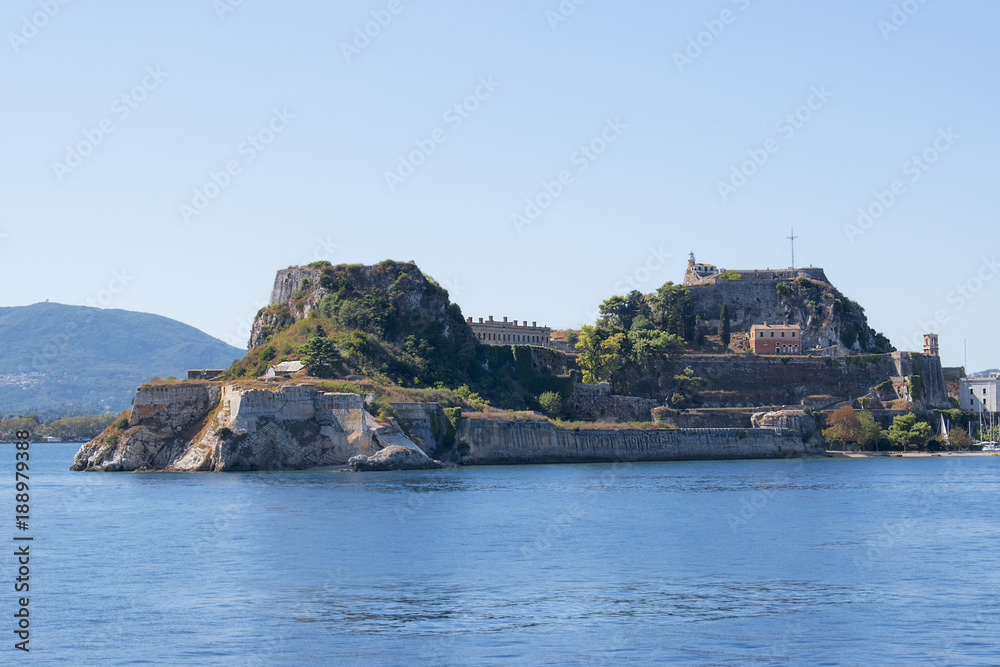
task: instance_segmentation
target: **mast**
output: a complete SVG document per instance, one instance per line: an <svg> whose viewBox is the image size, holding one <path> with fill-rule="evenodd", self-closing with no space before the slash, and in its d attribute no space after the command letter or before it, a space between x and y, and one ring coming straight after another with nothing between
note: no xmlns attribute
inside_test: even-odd
<svg viewBox="0 0 1000 667"><path fill-rule="evenodd" d="M794 271L795 267L794 244L795 239L799 238L794 234L794 225L791 229L791 234L788 238L791 243L791 267Z"/></svg>

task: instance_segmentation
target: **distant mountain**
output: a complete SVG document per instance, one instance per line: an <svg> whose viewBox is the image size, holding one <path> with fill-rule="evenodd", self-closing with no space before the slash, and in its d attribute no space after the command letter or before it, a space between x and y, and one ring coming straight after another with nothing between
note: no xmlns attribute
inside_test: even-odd
<svg viewBox="0 0 1000 667"><path fill-rule="evenodd" d="M1000 373L1000 369L994 368L974 373L969 373L968 376L970 378L985 378L990 376L994 374Z"/></svg>
<svg viewBox="0 0 1000 667"><path fill-rule="evenodd" d="M128 408L136 386L155 377L185 377L189 368L228 368L233 360L244 355L245 351L227 344L189 325L158 315L115 309L102 309L45 302L28 306L0 308L0 411L3 415L36 413L52 416L110 410L117 411Z"/></svg>

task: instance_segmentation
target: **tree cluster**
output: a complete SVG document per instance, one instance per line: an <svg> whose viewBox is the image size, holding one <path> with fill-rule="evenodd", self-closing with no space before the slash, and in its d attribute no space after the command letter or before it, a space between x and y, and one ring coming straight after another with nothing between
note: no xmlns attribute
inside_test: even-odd
<svg viewBox="0 0 1000 667"><path fill-rule="evenodd" d="M599 308L600 317L595 325L583 325L576 347L581 353L578 362L582 369L584 382L591 383L609 381L616 393L632 395L651 395L671 390L677 383L673 372L674 362L683 352L687 343L695 336L693 311L686 288L676 289L669 282L650 300L636 289L624 296L613 296L602 303Z"/></svg>

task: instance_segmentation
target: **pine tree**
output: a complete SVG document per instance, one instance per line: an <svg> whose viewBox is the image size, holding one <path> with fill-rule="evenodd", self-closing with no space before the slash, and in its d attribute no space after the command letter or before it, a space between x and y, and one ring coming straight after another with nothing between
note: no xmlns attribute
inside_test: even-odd
<svg viewBox="0 0 1000 667"><path fill-rule="evenodd" d="M720 322L718 332L719 336L724 347L728 348L731 339L730 322L728 311L728 305L724 303L721 310L720 317Z"/></svg>

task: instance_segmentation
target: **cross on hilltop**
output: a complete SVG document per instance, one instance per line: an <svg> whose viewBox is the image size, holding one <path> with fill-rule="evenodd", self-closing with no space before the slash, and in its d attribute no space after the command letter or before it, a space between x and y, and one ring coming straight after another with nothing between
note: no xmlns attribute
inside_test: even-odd
<svg viewBox="0 0 1000 667"><path fill-rule="evenodd" d="M791 229L791 234L788 238L791 242L791 269L795 269L794 241L799 237L794 234L794 226Z"/></svg>

